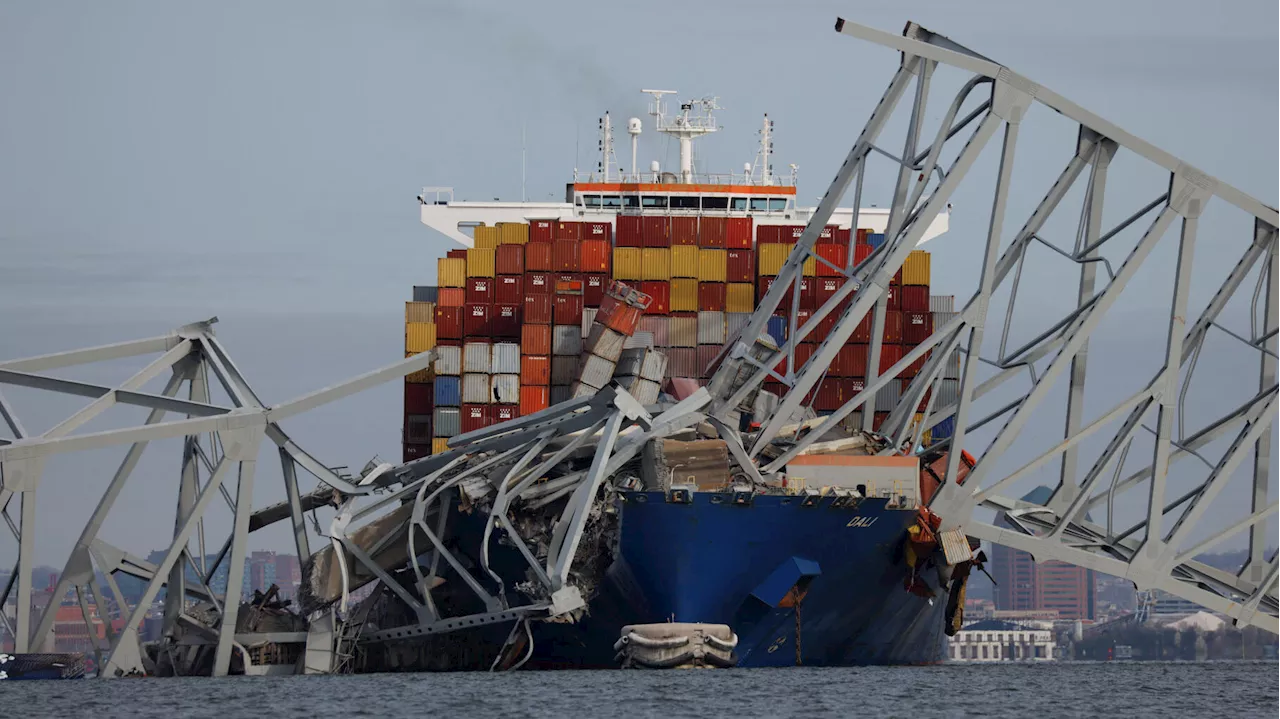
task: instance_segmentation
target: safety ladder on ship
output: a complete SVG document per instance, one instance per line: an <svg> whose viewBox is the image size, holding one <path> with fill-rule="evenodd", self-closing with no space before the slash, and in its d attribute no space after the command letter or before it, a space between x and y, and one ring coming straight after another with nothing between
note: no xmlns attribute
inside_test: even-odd
<svg viewBox="0 0 1280 719"><path fill-rule="evenodd" d="M362 600L350 617L342 623L341 629L335 647L333 669L332 674L353 674L355 669L355 659L358 642L373 606L380 596L376 589Z"/></svg>

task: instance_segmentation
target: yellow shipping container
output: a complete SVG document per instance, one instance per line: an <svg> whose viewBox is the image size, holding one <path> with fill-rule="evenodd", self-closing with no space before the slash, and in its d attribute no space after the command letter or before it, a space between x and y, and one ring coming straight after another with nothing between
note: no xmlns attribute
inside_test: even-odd
<svg viewBox="0 0 1280 719"><path fill-rule="evenodd" d="M435 316L435 303L431 302L406 302L405 317L406 323L415 322L434 322Z"/></svg>
<svg viewBox="0 0 1280 719"><path fill-rule="evenodd" d="M757 265L759 276L777 276L785 264L793 246L789 244L767 243L757 245L758 257Z"/></svg>
<svg viewBox="0 0 1280 719"><path fill-rule="evenodd" d="M497 227L479 226L474 228L473 234L474 246L481 249L495 249L499 243L499 230Z"/></svg>
<svg viewBox="0 0 1280 719"><path fill-rule="evenodd" d="M727 278L727 251L719 249L701 249L699 253L698 272L698 277L701 282L725 282Z"/></svg>
<svg viewBox="0 0 1280 719"><path fill-rule="evenodd" d="M436 345L436 324L432 322L406 322L406 338L405 351L411 353L420 353L433 349Z"/></svg>
<svg viewBox="0 0 1280 719"><path fill-rule="evenodd" d="M750 283L728 283L726 295L726 312L748 313L754 311L754 285Z"/></svg>
<svg viewBox="0 0 1280 719"><path fill-rule="evenodd" d="M496 224L499 232L499 244L527 244L528 240L528 225L523 223L509 223L505 222Z"/></svg>
<svg viewBox="0 0 1280 719"><path fill-rule="evenodd" d="M673 278L699 278L699 247L690 245L671 246L671 274Z"/></svg>
<svg viewBox="0 0 1280 719"><path fill-rule="evenodd" d="M930 285L930 253L922 250L914 250L907 257L902 268L902 284L909 285L926 286Z"/></svg>
<svg viewBox="0 0 1280 719"><path fill-rule="evenodd" d="M467 250L466 271L468 277L496 277L496 253L495 249L472 248Z"/></svg>
<svg viewBox="0 0 1280 719"><path fill-rule="evenodd" d="M912 436L914 436L914 432L918 425L924 421L925 417L924 413L916 413L913 415ZM921 443L925 446L932 444L931 430L925 430L921 437Z"/></svg>
<svg viewBox="0 0 1280 719"><path fill-rule="evenodd" d="M449 451L448 442L448 438L432 438L432 454L441 454Z"/></svg>
<svg viewBox="0 0 1280 719"><path fill-rule="evenodd" d="M467 260L460 258L446 258L438 258L438 285L441 287L464 288L466 283L467 269Z"/></svg>
<svg viewBox="0 0 1280 719"><path fill-rule="evenodd" d="M423 384L430 383L434 380L433 369L432 365L427 368L405 375L405 382L412 384ZM411 352L406 352L406 358L413 356L418 353Z"/></svg>
<svg viewBox="0 0 1280 719"><path fill-rule="evenodd" d="M669 310L675 312L694 312L699 311L698 302L698 280L688 278L675 278L670 281L670 291Z"/></svg>
<svg viewBox="0 0 1280 719"><path fill-rule="evenodd" d="M641 280L667 281L671 278L670 260L671 256L669 248L644 248L641 272Z"/></svg>
<svg viewBox="0 0 1280 719"><path fill-rule="evenodd" d="M613 278L621 280L630 280L637 281L642 279L643 255L643 248L619 247L614 249L613 258Z"/></svg>
<svg viewBox="0 0 1280 719"><path fill-rule="evenodd" d="M816 276L816 272L817 262L815 256L809 255L803 264L802 271L803 276L814 277Z"/></svg>

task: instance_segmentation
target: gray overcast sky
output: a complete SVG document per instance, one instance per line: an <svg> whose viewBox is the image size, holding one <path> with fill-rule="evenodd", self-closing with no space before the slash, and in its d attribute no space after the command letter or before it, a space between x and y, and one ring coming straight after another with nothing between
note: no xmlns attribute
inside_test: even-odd
<svg viewBox="0 0 1280 719"><path fill-rule="evenodd" d="M396 359L402 344L402 303L413 284L429 284L446 242L418 224L415 196L422 185L453 185L461 198L519 197L521 126L527 127L529 198L560 197L573 166L594 166L595 119L607 108L620 120L644 112L643 86L722 96L724 131L701 144L699 158L707 169L725 171L752 159L761 112L776 120L776 167L799 164L802 199L819 196L882 91L897 56L832 32L837 14L895 33L910 18L983 52L1270 204L1277 197L1277 6L1264 0L1208 6L1190 2L954 3L758 1L697 3L163 2L8 2L0 9L0 357L15 357L158 333L188 321L219 315L219 333L267 401L278 401ZM325 461L360 466L372 453L399 454L400 388L391 383L289 427L304 445L325 447ZM169 530L170 491L157 500L144 489L162 485L178 461L173 453L146 463L106 532L110 541L142 553ZM42 520L62 511L77 528L103 486L106 456L52 466L40 506ZM935 250L935 292L963 294L978 264L967 234ZM44 430L76 405L36 406L22 392L11 392L31 427ZM984 196L957 194L955 227L985 228ZM61 529L42 538L37 559L60 564L73 538ZM1054 174L1066 159L1058 143L1023 155ZM649 133L641 156L672 164L675 153ZM1152 196L1140 193L1107 215L1118 219ZM281 496L274 479L261 480L258 503ZM1016 200L1033 203L1043 185L1030 182ZM261 540L283 549L284 533ZM889 200L881 185L867 202Z"/></svg>

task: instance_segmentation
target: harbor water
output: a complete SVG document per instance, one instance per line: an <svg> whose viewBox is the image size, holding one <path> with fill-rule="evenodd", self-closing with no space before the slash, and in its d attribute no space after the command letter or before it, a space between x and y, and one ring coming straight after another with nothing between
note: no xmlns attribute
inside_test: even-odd
<svg viewBox="0 0 1280 719"><path fill-rule="evenodd" d="M545 717L699 717L921 717L1010 716L1049 719L1061 717L1114 717L1128 719L1201 716L1276 717L1278 665L1274 662L1147 663L1075 663L812 669L625 671L410 674L263 678L86 680L65 682L0 682L0 714L15 717L258 717L272 719L325 716Z"/></svg>

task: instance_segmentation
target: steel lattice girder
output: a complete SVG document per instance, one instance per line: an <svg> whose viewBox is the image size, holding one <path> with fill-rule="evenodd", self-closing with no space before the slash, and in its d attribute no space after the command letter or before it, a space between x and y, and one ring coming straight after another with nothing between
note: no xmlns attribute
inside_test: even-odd
<svg viewBox="0 0 1280 719"><path fill-rule="evenodd" d="M956 420L953 437L939 446L965 446L966 434L1003 416L1005 421L961 488L955 484L961 453L951 452L945 482L931 504L949 526L962 526L970 535L1030 551L1038 560L1057 559L1132 579L1141 588L1160 588L1241 621L1276 632L1275 559L1266 557L1265 525L1278 506L1268 499L1277 393L1276 210L982 55L912 23L900 36L840 20L836 31L902 52L901 64L783 268L746 328L730 342L711 386L716 389L712 414L723 420L769 376L789 386L780 406L752 442L754 456L773 440L827 371L836 352L862 320L872 317L872 340L865 388L761 471L775 472L854 411L873 406L877 392L929 351L933 352L881 429L900 444L951 416ZM1002 129L1003 137L978 288L953 319L882 374L878 371L887 282L918 243L928 222L961 184L974 184L970 169L981 148ZM1151 323L1169 325L1163 366L1147 384L1087 424L1083 415L1087 349L1094 331L1174 223L1180 224L1171 306ZM860 200L868 158L876 151L897 164L886 243L859 267L843 268L849 281L805 323L797 322L796 302L791 304L791 331L779 351L764 361L751 360L747 352L809 257L831 210L852 185L855 202ZM1205 420L1200 431L1174 438L1173 421L1210 327L1218 327L1250 347L1260 364L1256 396L1233 412ZM1002 244L1020 128L1034 105L1046 106L1076 125L1075 153L1008 246ZM1030 342L1006 352L1017 289L1032 243L1041 243L1080 268L1076 306ZM1248 248L1189 330L1186 321L1199 217L1212 200L1254 219ZM1111 229L1102 225L1108 170L1118 152L1166 171L1169 184L1156 199ZM1068 383L1063 442L1009 474L995 468L1060 379ZM1200 486L1171 503L1164 497L1170 465L1233 431L1236 439ZM1245 519L1212 527L1205 510L1249 453L1253 454L1249 508ZM923 118L935 70L944 65L973 75L952 100L931 145L920 150ZM1082 177L1086 195L1074 251L1058 249L1038 234ZM930 397L926 419L911 432L912 415L958 344L964 355L957 403L938 407ZM1055 493L1044 505L1006 499L998 493L1053 462L1060 462ZM1242 337L1218 324L1218 317L1254 270L1259 283L1250 307L1252 336ZM1237 575L1193 561L1200 553L1247 531L1250 559ZM901 159L873 145L876 139L914 80L915 88ZM1119 475L1144 414L1157 413L1152 463L1121 481ZM980 357L992 298L1012 275L1012 290L995 361ZM1111 531L1114 498L1141 484L1148 488L1143 521L1123 533ZM1029 374L1032 388L979 419L971 417L977 400ZM1109 242L1146 217L1151 224L1117 270L1103 253ZM795 362L795 348L829 313L842 311L832 331L802 367ZM1099 459L1080 478L1077 461L1084 439L1111 437ZM954 163L943 173L938 164L943 144L974 124ZM1025 518L1012 529L982 522L973 513L978 507ZM958 122L966 98L985 87L991 95ZM1106 528L1086 520L1084 512L1106 506ZM993 364L996 374L979 383L978 369ZM1106 490L1098 480L1114 468L1116 476ZM1100 284L1098 265L1103 265L1111 279ZM771 370L781 362L789 369L780 377ZM871 428L871 411L865 411L861 426ZM936 172L939 180L927 198L925 192ZM1192 544L1192 531L1208 537Z"/></svg>
<svg viewBox="0 0 1280 719"><path fill-rule="evenodd" d="M54 454L124 445L131 445L76 543L53 591L58 598L74 588L88 624L87 592L105 609L105 597L94 576L95 568L104 573L120 612L129 614L120 634L108 628L110 643L101 676L113 676L144 670L138 639L139 626L151 602L163 587L168 589L164 626L170 630L181 618L183 595L212 601L219 614L213 674L226 674L237 639L234 631L249 532L285 518L291 519L300 558L309 556L303 512L322 503L325 495L363 496L373 491L373 485L356 485L332 471L296 445L279 426L279 421L428 366L434 353L424 353L274 407L264 407L211 330L216 319L180 327L168 335L17 360L0 361L0 387L7 384L91 398L92 402L42 434L32 437L1 393L0 415L12 436L0 440L0 512L18 539L18 564L0 598L2 604L16 586L18 607L16 626L4 625L14 634L16 651L25 652L46 642L59 602L50 603L33 627L30 607L34 544L37 530L34 509L45 461ZM155 566L114 549L97 536L150 440L185 437L175 532L160 564ZM278 445L286 484L287 510L253 513L251 497L258 447L264 438ZM187 547L196 532L203 538L204 513L216 495L222 495L233 513L233 528L212 566L199 573ZM44 371L156 353L163 354L117 387L107 387L49 377ZM148 418L139 425L76 435L73 430L119 403L151 408ZM141 603L129 610L112 574L119 571L148 581ZM210 578L224 560L229 562L227 593L221 600L207 589ZM326 489L301 496L296 485L299 465L315 476ZM226 389L232 406L211 404L207 384L210 374ZM139 388L169 372L170 377L160 394L143 393ZM21 502L21 520L15 524L6 509L16 494ZM197 586L190 586L185 577L186 564L197 570ZM168 412L186 415L186 419L163 421ZM198 464L207 468L207 479L201 487ZM189 386L187 399L176 397L183 385ZM234 473L235 495L226 490ZM207 448L201 435L212 437Z"/></svg>

